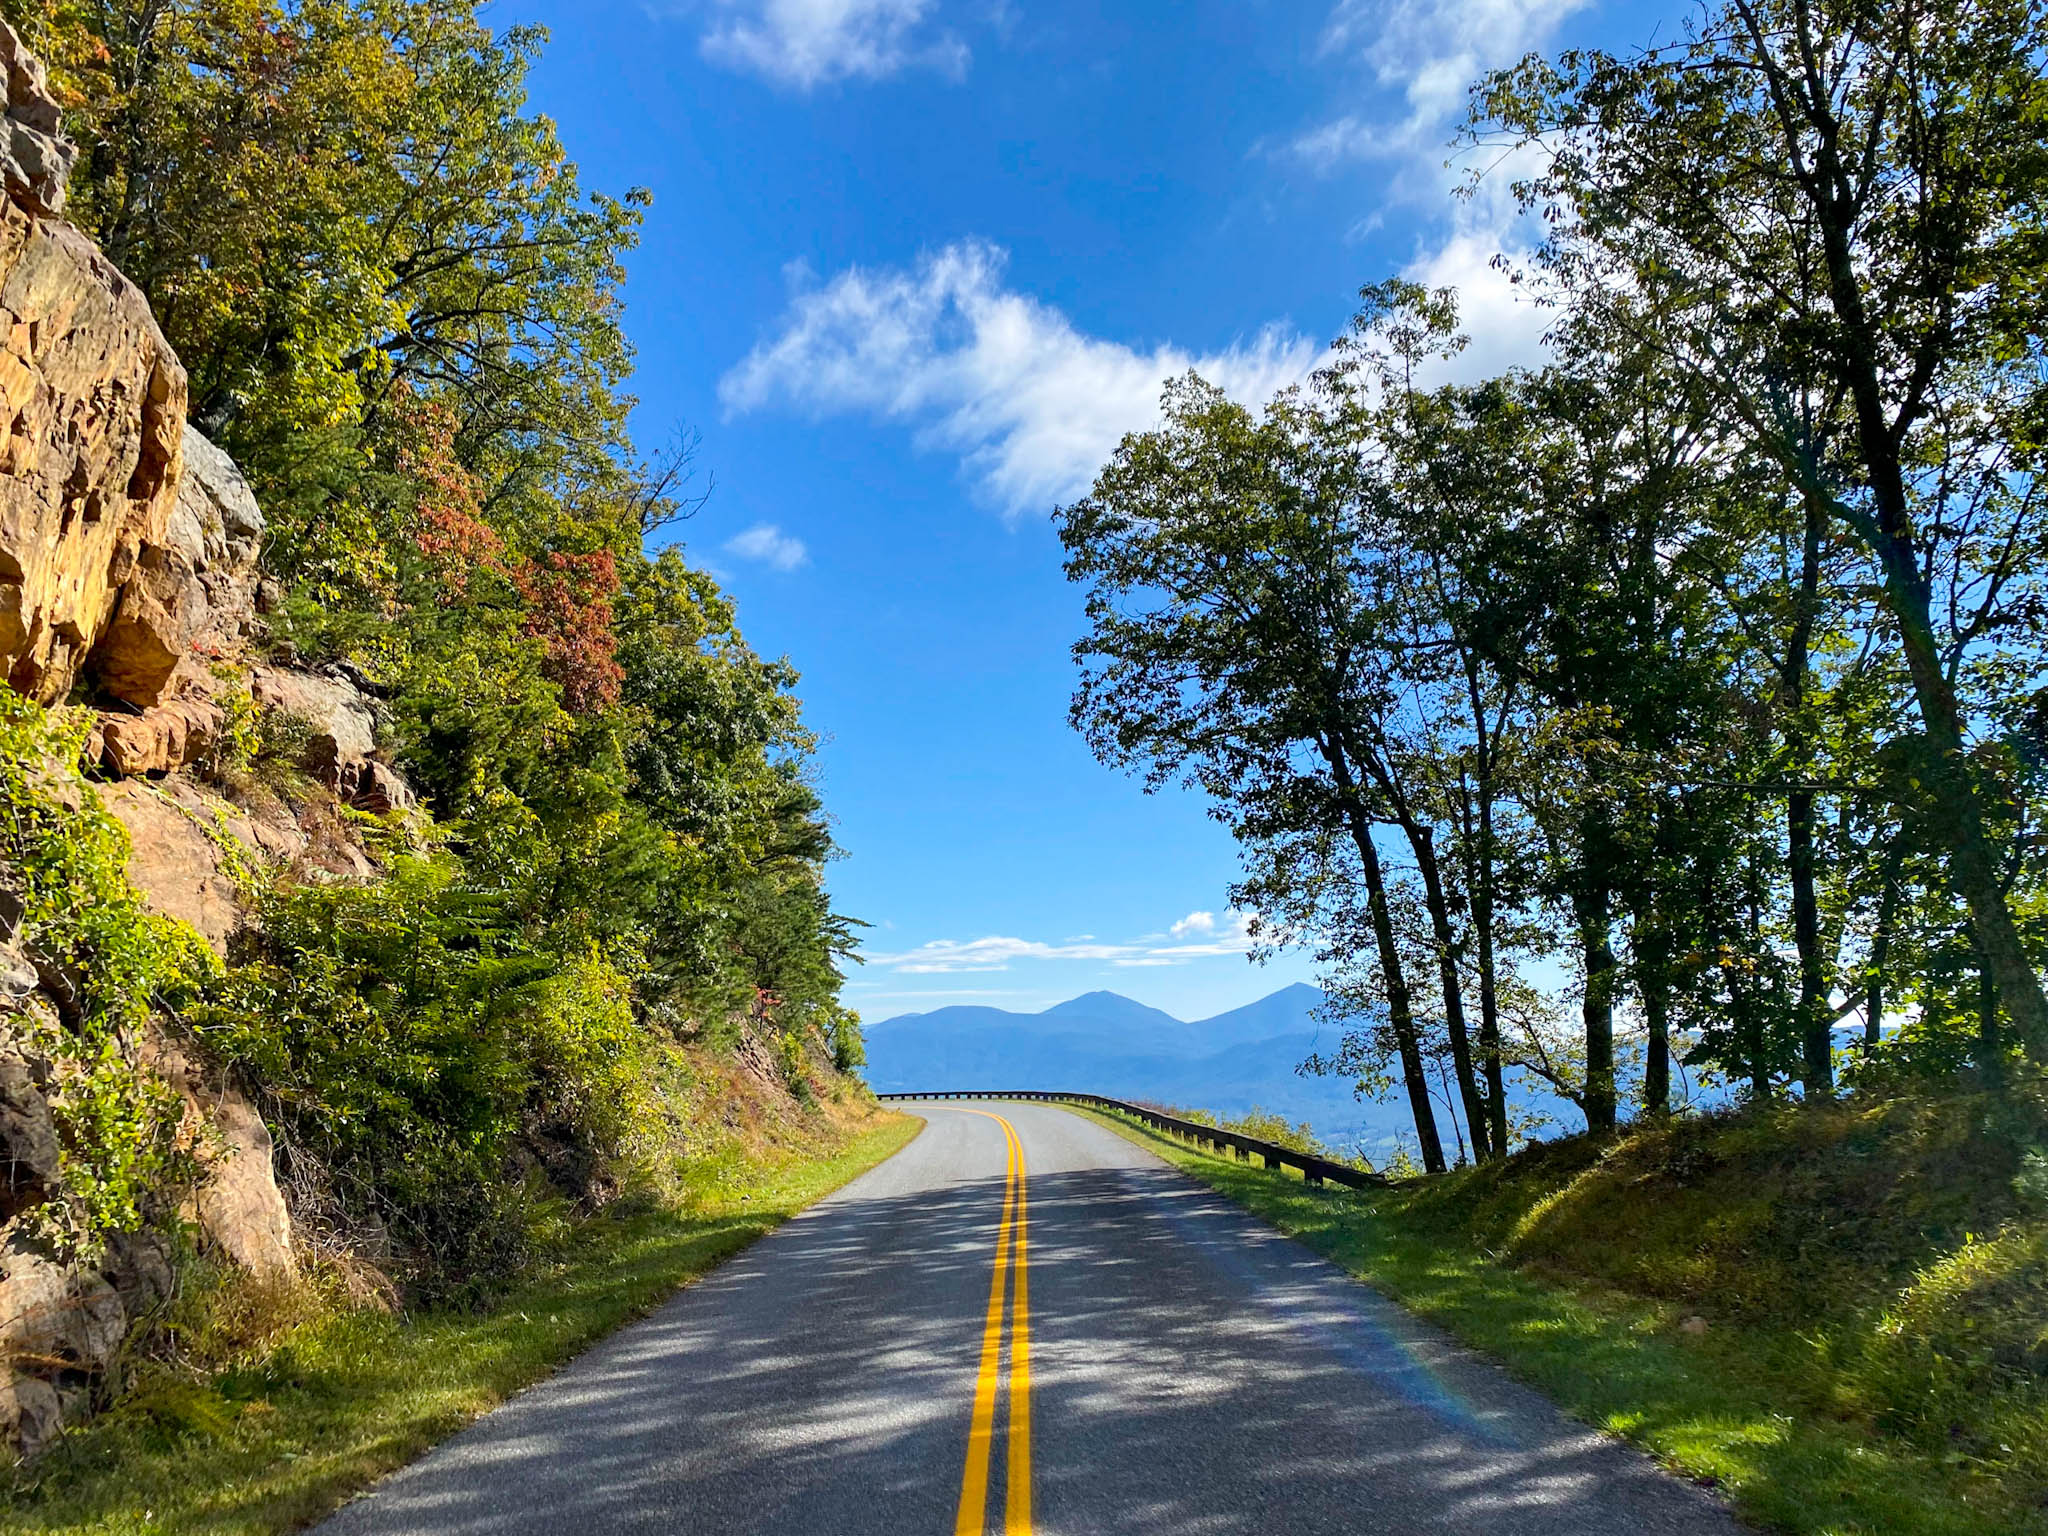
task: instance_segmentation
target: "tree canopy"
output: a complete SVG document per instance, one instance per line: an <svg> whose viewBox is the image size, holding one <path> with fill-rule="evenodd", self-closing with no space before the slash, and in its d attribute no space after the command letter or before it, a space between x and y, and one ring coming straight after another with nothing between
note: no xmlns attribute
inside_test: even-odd
<svg viewBox="0 0 2048 1536"><path fill-rule="evenodd" d="M1553 309L1545 362L1471 384L1441 383L1461 346L1455 293L1379 283L1316 378L1255 413L1191 378L1168 390L1163 426L1129 437L1085 498L1058 514L1071 576L1090 591L1074 717L1105 760L1197 784L1247 849L1243 900L1277 937L1316 942L1350 1037L1322 1066L1407 1090L1423 1163L1443 1165L1440 1117L1483 1159L1510 1145L1507 1083L1533 1077L1605 1130L1625 1109L1666 1114L1695 1086L1818 1099L1887 1075L1969 1073L1988 1081L2048 1064L2042 810L2048 719L2038 282L2048 11L2022 0L1941 6L1854 0L1726 0L1671 44L1525 61L1476 84L1466 141L1527 170L1514 191L1546 233L1524 287Z"/></svg>

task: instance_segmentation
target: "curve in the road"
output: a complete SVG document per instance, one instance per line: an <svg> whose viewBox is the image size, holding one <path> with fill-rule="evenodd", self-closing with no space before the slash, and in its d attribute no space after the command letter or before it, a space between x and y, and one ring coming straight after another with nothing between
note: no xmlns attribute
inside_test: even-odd
<svg viewBox="0 0 2048 1536"><path fill-rule="evenodd" d="M611 1536L622 1534L861 1536L985 1532L1001 1460L1001 1530L1046 1536L1487 1533L1502 1536L1733 1536L1737 1525L1710 1496L1582 1425L1318 1258L1102 1126L1049 1105L1002 1105L997 1116L934 1104L923 1132L902 1152L333 1517L322 1536Z"/></svg>

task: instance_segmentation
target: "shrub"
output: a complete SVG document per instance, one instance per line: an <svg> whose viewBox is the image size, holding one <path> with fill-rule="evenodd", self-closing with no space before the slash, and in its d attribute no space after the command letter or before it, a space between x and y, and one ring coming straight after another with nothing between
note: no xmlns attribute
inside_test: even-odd
<svg viewBox="0 0 2048 1536"><path fill-rule="evenodd" d="M810 1102L813 1096L808 1070L807 1053L801 1036L794 1030L785 1030L779 1037L776 1047L777 1064L785 1085L802 1102Z"/></svg>
<svg viewBox="0 0 2048 1536"><path fill-rule="evenodd" d="M329 1187L347 1215L386 1228L398 1244L416 1295L442 1296L482 1289L521 1264L563 1200L590 1201L625 1148L641 1098L639 1046L623 977L597 957L568 962L532 950L503 919L501 900L463 885L459 864L445 857L401 859L382 883L275 889L263 900L261 929L200 1011L201 1032L257 1090L289 1161Z"/></svg>
<svg viewBox="0 0 2048 1536"><path fill-rule="evenodd" d="M834 1068L843 1073L850 1073L866 1064L866 1056L860 1016L857 1012L841 1009L834 1009L829 1032Z"/></svg>

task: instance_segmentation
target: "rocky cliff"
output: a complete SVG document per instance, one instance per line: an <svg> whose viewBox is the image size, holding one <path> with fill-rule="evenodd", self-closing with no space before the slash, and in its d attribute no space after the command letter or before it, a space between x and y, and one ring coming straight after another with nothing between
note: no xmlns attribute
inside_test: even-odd
<svg viewBox="0 0 2048 1536"><path fill-rule="evenodd" d="M401 813L413 796L380 750L379 704L348 676L311 674L263 661L265 589L259 570L265 520L233 461L186 423L186 377L139 291L60 215L72 156L40 63L0 24L5 113L0 127L0 383L7 429L0 441L0 665L14 691L44 704L81 703L96 711L87 754L102 781L95 791L129 831L129 879L148 903L224 952L247 916L248 883L267 866L330 877L367 876L376 866L338 806ZM33 1454L102 1392L124 1344L169 1292L178 1234L143 1231L118 1238L90 1263L62 1263L38 1247L20 1214L62 1194L57 1100L62 1066L40 1044L65 1025L62 974L21 944L7 870L0 869L0 1409L0 1441ZM287 1279L297 1267L292 1211L274 1175L272 1138L251 1102L207 1061L203 1048L165 1022L123 1046L132 1071L171 1088L184 1103L183 1136L200 1170L180 1213L203 1250L261 1277ZM294 745L296 773L282 789L223 774L224 747L267 726Z"/></svg>

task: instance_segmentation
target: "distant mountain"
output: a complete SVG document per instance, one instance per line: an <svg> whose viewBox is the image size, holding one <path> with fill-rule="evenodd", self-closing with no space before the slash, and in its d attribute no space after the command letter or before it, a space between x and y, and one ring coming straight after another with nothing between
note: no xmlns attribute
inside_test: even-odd
<svg viewBox="0 0 2048 1536"><path fill-rule="evenodd" d="M1091 1023L1120 1022L1151 1027L1182 1028L1187 1027L1171 1014L1109 991L1099 990L1082 995L1044 1010L1035 1017L1050 1019L1077 1019Z"/></svg>
<svg viewBox="0 0 2048 1536"><path fill-rule="evenodd" d="M867 1028L868 1082L879 1092L909 1092L959 1088L1074 1090L1241 1114L1256 1106L1308 1123L1330 1144L1382 1154L1408 1121L1398 1106L1357 1103L1343 1080L1299 1076L1295 1069L1309 1054L1334 1042L1313 1015L1324 996L1314 987L1296 984L1235 1010L1190 1023L1112 992L1093 992L1032 1015L976 1006L956 1006L883 1020Z"/></svg>

